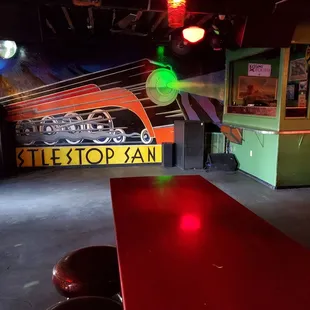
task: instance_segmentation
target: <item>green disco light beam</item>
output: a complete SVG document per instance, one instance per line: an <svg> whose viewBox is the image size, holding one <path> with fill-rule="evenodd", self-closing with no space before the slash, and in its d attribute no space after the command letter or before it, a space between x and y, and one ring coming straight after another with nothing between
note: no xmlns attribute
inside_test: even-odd
<svg viewBox="0 0 310 310"><path fill-rule="evenodd" d="M162 62L163 60L164 62L165 54L165 47L163 46L158 46L157 49L157 57L158 61Z"/></svg>
<svg viewBox="0 0 310 310"><path fill-rule="evenodd" d="M159 176L155 179L161 183L165 183L171 181L173 178L173 176Z"/></svg>
<svg viewBox="0 0 310 310"><path fill-rule="evenodd" d="M147 94L151 101L160 106L167 106L175 101L179 92L186 92L188 93L216 99L219 100L224 100L224 93L225 87L224 83L210 83L204 82L183 80L179 81L176 75L173 70L165 68L161 68L153 71L149 76L146 82L146 90Z"/></svg>
<svg viewBox="0 0 310 310"><path fill-rule="evenodd" d="M159 187L163 187L168 183L173 180L174 177L172 176L159 176L157 177L156 178L155 185Z"/></svg>
<svg viewBox="0 0 310 310"><path fill-rule="evenodd" d="M172 81L168 83L168 87L176 90L206 97L213 98L220 100L224 100L224 93L225 87L224 83L218 84L202 82L188 81L181 81L175 80L177 81Z"/></svg>
<svg viewBox="0 0 310 310"><path fill-rule="evenodd" d="M175 101L179 92L178 90L167 85L173 84L177 82L177 77L174 71L165 68L161 68L153 71L149 76L146 82L146 90L147 94L151 101L160 106L166 106L170 104Z"/></svg>

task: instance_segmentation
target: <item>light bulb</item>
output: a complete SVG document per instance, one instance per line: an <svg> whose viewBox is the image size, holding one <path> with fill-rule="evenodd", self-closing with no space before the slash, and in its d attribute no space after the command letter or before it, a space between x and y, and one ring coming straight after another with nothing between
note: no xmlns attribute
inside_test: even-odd
<svg viewBox="0 0 310 310"><path fill-rule="evenodd" d="M7 59L12 58L15 54L17 50L17 46L15 42L13 41L5 40L1 40L0 43L0 58Z"/></svg>

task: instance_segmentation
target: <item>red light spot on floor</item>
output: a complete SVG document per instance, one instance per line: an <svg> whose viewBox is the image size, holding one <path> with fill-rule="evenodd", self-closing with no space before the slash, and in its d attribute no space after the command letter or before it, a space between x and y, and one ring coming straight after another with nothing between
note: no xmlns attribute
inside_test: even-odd
<svg viewBox="0 0 310 310"><path fill-rule="evenodd" d="M196 231L200 229L201 227L201 222L199 217L195 215L190 214L186 214L181 217L181 221L180 226L181 230L186 231Z"/></svg>

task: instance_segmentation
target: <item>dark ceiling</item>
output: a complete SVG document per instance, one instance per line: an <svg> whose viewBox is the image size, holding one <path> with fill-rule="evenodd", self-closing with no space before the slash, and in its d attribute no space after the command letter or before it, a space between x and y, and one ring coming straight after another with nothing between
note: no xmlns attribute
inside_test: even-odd
<svg viewBox="0 0 310 310"><path fill-rule="evenodd" d="M170 40L178 31L168 28L166 8L167 10L166 0L101 0L101 6L75 6L71 0L41 0L33 1L11 0L1 0L0 9L1 13L0 24L0 39L12 39L21 43L38 42L63 42L76 41L89 42L120 35L132 36L150 39L157 42ZM290 36L298 20L307 18L310 7L305 0L187 0L187 12L185 25L198 25L207 29L217 22L223 32L237 40L238 34L246 25L252 31L246 35L253 38L266 37L269 32L271 38L268 43L277 42L277 37L281 37L285 31ZM226 14L226 21L218 21L218 14ZM279 45L287 45L291 38L286 38L285 43L280 42ZM88 0L76 0L82 3ZM264 45L263 40L259 45Z"/></svg>
<svg viewBox="0 0 310 310"><path fill-rule="evenodd" d="M261 0L257 1L258 5L253 5L253 2L249 0L190 0L192 1L187 0L187 8L189 12L210 13L233 14L254 14L260 11L272 11L276 2L281 2L278 0ZM101 0L101 8L114 8L138 10L148 10L165 11L167 7L166 4L166 0ZM12 5L19 4L24 4L37 6L38 5L55 5L72 6L72 0L38 0L34 1L16 0L2 0L1 5L8 4ZM81 0L78 2L91 2L91 0ZM93 0L95 4L98 0Z"/></svg>

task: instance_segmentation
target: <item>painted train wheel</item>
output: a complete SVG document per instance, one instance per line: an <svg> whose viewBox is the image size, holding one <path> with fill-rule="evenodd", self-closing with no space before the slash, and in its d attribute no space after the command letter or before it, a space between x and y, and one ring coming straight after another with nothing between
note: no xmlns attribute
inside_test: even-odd
<svg viewBox="0 0 310 310"><path fill-rule="evenodd" d="M153 142L153 138L150 135L147 129L143 129L141 132L141 141L145 144L151 144Z"/></svg>
<svg viewBox="0 0 310 310"><path fill-rule="evenodd" d="M19 121L17 122L15 127L16 131L16 135L23 136L31 136L31 133L33 133L37 132L37 127L33 124L31 120L22 120L24 121ZM35 142L33 139L32 141L24 143L22 144L27 145L31 145L35 143Z"/></svg>
<svg viewBox="0 0 310 310"><path fill-rule="evenodd" d="M80 133L85 129L85 125L82 123L80 122L83 122L83 118L79 115L77 113L71 112L72 113L68 113L64 116L63 123L67 124L69 124L64 127L62 127L64 131L65 130L68 131L71 135L72 133L72 139L66 139L66 140L68 143L73 145L81 143L84 140L82 139L74 138L74 135L78 135Z"/></svg>
<svg viewBox="0 0 310 310"><path fill-rule="evenodd" d="M121 129L115 129L114 134L114 135L118 135L117 137L113 138L113 141L117 144L121 144L125 142L126 140L125 131Z"/></svg>
<svg viewBox="0 0 310 310"><path fill-rule="evenodd" d="M97 109L92 112L87 118L89 122L87 124L87 128L89 132L94 133L102 132L109 133L113 130L114 126L113 121L109 113L104 111L100 109ZM112 138L108 137L105 137L101 139L96 139L92 140L97 144L106 144L110 142Z"/></svg>
<svg viewBox="0 0 310 310"><path fill-rule="evenodd" d="M58 127L58 123L56 119L53 118L55 117L50 116L46 116L42 118L39 129L40 133L42 133L44 138L44 136L49 136L54 135L57 133ZM59 141L50 142L42 140L47 145L54 145Z"/></svg>

